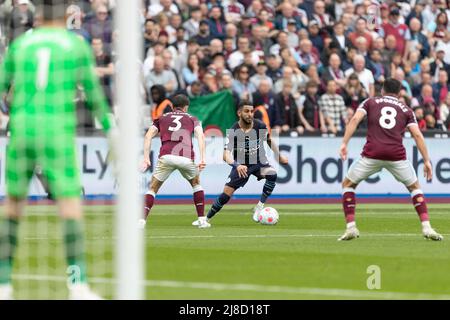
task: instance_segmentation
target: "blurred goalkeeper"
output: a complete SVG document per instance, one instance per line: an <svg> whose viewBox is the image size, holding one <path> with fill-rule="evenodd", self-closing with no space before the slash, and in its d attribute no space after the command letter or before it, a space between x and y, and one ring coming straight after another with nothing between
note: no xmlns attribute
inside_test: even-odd
<svg viewBox="0 0 450 320"><path fill-rule="evenodd" d="M43 19L42 26L30 33L17 38L11 45L0 68L0 95L11 85L14 85L13 100L10 110L10 138L6 156L6 174L7 196L5 208L5 217L0 223L0 299L11 299L13 295L11 276L15 250L17 245L17 235L19 220L23 213L30 180L37 165L42 168L42 173L48 183L50 190L57 202L59 213L63 220L67 264L77 277L69 286L69 299L96 299L100 298L88 288L87 279L81 202L80 198L81 186L75 150L76 125L75 98L77 84L84 87L89 106L94 112L105 130L110 133L111 125L107 114L109 109L104 94L94 71L93 53L87 43L65 29L65 0L42 0L40 7Z"/></svg>

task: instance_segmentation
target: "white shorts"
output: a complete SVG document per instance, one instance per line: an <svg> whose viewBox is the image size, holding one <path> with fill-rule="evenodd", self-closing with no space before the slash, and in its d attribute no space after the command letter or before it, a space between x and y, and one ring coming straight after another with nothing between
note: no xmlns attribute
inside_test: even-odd
<svg viewBox="0 0 450 320"><path fill-rule="evenodd" d="M165 155L160 157L154 172L153 175L158 181L164 182L171 175L173 171L178 170L182 175L185 179L190 180L194 179L199 173L197 167L193 161L185 157L172 155Z"/></svg>
<svg viewBox="0 0 450 320"><path fill-rule="evenodd" d="M353 183L358 184L372 175L380 171L384 168L390 172L398 181L402 183L406 186L410 186L417 181L417 177L415 172L411 164L408 160L392 161L380 160L362 157L355 162L351 165L347 174L347 178Z"/></svg>

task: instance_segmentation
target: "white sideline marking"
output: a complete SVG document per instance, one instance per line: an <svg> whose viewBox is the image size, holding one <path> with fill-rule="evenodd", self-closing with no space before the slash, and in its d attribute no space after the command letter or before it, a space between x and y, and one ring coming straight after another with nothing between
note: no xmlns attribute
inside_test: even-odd
<svg viewBox="0 0 450 320"><path fill-rule="evenodd" d="M144 239L185 239L218 238L218 239L223 238L309 238L338 237L342 234L283 234L273 235L256 234L252 235L191 235L181 236L177 235L155 236L148 236ZM385 237L416 237L420 238L423 237L420 232L416 233L372 233L362 234L360 238ZM52 237L26 237L22 240L28 241L45 240L62 240L62 238ZM86 240L112 240L117 239L114 237L105 236L101 237L87 237ZM450 234L441 234L444 236L450 236Z"/></svg>
<svg viewBox="0 0 450 320"><path fill-rule="evenodd" d="M395 292L390 292L329 288L290 287L284 286L245 284L241 283L235 284L220 283L198 282L173 281L169 280L146 280L142 283L147 287L185 288L196 289L201 289L219 291L248 291L261 292L316 295L365 299L363 298L386 299L431 299L450 300L450 295L444 294L417 293ZM61 276L39 275L33 275L20 274L12 276L15 281L42 281L65 282L66 278ZM105 284L113 284L117 282L111 278L90 278L90 283Z"/></svg>

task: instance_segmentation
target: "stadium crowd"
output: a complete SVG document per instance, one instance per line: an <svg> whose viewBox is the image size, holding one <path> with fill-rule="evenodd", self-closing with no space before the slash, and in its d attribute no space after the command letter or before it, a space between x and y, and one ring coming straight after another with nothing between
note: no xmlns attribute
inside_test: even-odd
<svg viewBox="0 0 450 320"><path fill-rule="evenodd" d="M230 91L236 104L243 99L251 100L255 105L262 105L273 129L283 133L295 131L299 134L341 132L359 104L367 98L379 94L382 81L388 77L394 77L403 83L400 99L413 108L421 129L425 131L441 132L450 129L450 88L449 83L450 61L450 1L438 0L386 1L352 0L266 0L142 0L141 20L143 41L142 66L142 92L153 113L168 97L181 92L193 97L211 94L223 90ZM97 64L96 70L109 100L113 102L113 77L120 65L120 57L116 57L114 43L119 36L115 30L112 19L115 7L115 0L72 0L67 10L68 28L91 43ZM0 0L0 60L10 41L40 24L32 0Z"/></svg>

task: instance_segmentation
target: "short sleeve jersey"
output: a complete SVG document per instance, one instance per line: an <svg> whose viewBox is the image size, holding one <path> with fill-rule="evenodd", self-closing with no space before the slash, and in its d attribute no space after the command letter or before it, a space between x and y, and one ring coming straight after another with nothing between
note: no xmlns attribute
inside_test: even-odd
<svg viewBox="0 0 450 320"><path fill-rule="evenodd" d="M269 163L267 157L264 147L264 142L269 140L269 133L266 125L261 120L254 119L252 128L248 132L244 132L237 121L231 129L227 130L227 135L225 149L229 150L233 154L234 160L243 165L265 164Z"/></svg>
<svg viewBox="0 0 450 320"><path fill-rule="evenodd" d="M402 141L405 130L410 126L417 125L415 116L412 110L393 96L372 97L362 102L358 109L366 114L368 122L367 141L363 149L362 156L375 159L391 161L395 161L406 160L406 152Z"/></svg>
<svg viewBox="0 0 450 320"><path fill-rule="evenodd" d="M159 156L170 155L182 156L194 160L195 156L193 149L193 145L192 136L196 127L202 127L198 119L184 112L171 112L163 115L154 121L153 126L157 128L160 133L161 142L162 144Z"/></svg>

